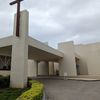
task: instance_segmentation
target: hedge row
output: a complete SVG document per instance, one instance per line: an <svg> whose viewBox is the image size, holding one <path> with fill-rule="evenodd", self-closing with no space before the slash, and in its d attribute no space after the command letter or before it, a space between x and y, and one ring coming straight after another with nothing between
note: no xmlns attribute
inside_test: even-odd
<svg viewBox="0 0 100 100"><path fill-rule="evenodd" d="M25 92L19 97L18 96L17 100L42 100L43 94L43 88L44 88L43 84L37 81L30 81L29 83L31 84L31 88Z"/></svg>
<svg viewBox="0 0 100 100"><path fill-rule="evenodd" d="M10 81L10 76L3 77L5 76L0 76L0 88L5 88L9 87Z"/></svg>

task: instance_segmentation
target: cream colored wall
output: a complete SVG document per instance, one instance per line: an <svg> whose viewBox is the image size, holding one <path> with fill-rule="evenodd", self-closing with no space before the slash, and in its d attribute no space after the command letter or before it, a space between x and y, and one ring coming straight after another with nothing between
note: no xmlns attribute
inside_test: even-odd
<svg viewBox="0 0 100 100"><path fill-rule="evenodd" d="M58 45L58 49L62 52L64 53L64 55L63 59L60 60L59 63L60 76L64 76L64 75L66 72L68 76L76 76L77 74L76 73L76 69L75 58L74 49L74 45L72 41L71 42L67 42L61 43Z"/></svg>
<svg viewBox="0 0 100 100"><path fill-rule="evenodd" d="M75 45L75 50L80 56L80 61L84 63L80 63L81 73L85 74L94 75L100 75L100 43L94 43L92 44L82 45L78 46L80 45L76 46Z"/></svg>
<svg viewBox="0 0 100 100"><path fill-rule="evenodd" d="M89 45L89 46L88 50L89 48L87 55L88 55L87 58L88 72L89 75L100 75L100 43L96 43L98 44Z"/></svg>
<svg viewBox="0 0 100 100"><path fill-rule="evenodd" d="M87 52L87 48L83 45L78 45L76 46L75 47L75 52L80 56L79 59L79 67L80 75L87 75L88 73L87 60L87 56L86 58Z"/></svg>
<svg viewBox="0 0 100 100"><path fill-rule="evenodd" d="M10 71L8 71L0 70L0 75L5 76L9 76L10 75Z"/></svg>

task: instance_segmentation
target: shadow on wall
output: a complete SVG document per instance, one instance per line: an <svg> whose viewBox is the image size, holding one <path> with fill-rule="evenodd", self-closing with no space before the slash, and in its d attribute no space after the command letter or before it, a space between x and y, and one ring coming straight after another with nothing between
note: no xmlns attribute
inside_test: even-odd
<svg viewBox="0 0 100 100"><path fill-rule="evenodd" d="M79 58L75 58L76 62L76 65L77 75L88 75L88 69L85 59L81 58L77 59Z"/></svg>

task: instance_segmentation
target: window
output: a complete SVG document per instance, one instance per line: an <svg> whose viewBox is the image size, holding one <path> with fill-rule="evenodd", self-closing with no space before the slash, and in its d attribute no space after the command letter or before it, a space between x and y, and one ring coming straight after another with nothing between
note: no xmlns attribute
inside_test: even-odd
<svg viewBox="0 0 100 100"><path fill-rule="evenodd" d="M0 54L0 70L10 70L11 68L11 57L9 56L1 56Z"/></svg>

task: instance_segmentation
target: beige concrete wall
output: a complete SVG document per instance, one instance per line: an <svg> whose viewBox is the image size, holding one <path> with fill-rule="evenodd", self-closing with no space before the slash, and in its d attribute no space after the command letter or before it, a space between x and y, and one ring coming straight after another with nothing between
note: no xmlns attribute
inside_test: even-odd
<svg viewBox="0 0 100 100"><path fill-rule="evenodd" d="M96 75L100 75L100 43L92 43L94 44L81 45L75 46L76 49L75 50L78 54L79 52L80 57L80 61L84 63L80 63L81 73L83 74Z"/></svg>
<svg viewBox="0 0 100 100"><path fill-rule="evenodd" d="M10 75L10 71L8 71L0 70L0 75L5 76L9 76Z"/></svg>
<svg viewBox="0 0 100 100"><path fill-rule="evenodd" d="M58 48L60 51L64 53L64 58L63 59L59 61L59 64L60 76L64 76L64 75L66 72L68 76L76 76L76 69L75 58L74 49L74 45L72 41L70 42L59 43Z"/></svg>
<svg viewBox="0 0 100 100"><path fill-rule="evenodd" d="M87 58L88 72L89 75L100 75L100 43L96 43L98 44L93 44L88 46L88 50L89 49L87 54L88 54Z"/></svg>
<svg viewBox="0 0 100 100"><path fill-rule="evenodd" d="M83 45L79 45L75 46L75 52L80 56L79 59L79 69L80 75L87 75L88 73L87 59L87 48Z"/></svg>

